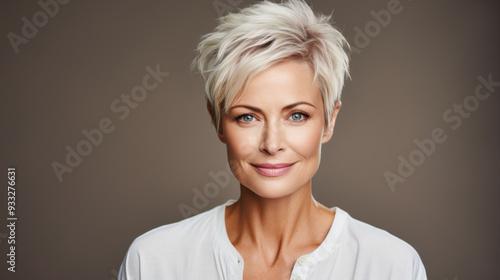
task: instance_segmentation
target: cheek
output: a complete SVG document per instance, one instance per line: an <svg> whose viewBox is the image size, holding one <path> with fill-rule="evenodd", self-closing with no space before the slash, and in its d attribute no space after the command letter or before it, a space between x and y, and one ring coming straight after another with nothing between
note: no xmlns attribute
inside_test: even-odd
<svg viewBox="0 0 500 280"><path fill-rule="evenodd" d="M240 158L250 154L255 150L258 140L255 133L248 133L248 131L236 129L228 130L228 133L226 137L226 143L228 151L232 156Z"/></svg>
<svg viewBox="0 0 500 280"><path fill-rule="evenodd" d="M225 131L229 132L226 135L226 143L227 153L229 164L236 177L240 170L243 166L242 165L242 161L250 159L258 150L258 141L256 133L248 133L248 130L234 129L229 129Z"/></svg>
<svg viewBox="0 0 500 280"><path fill-rule="evenodd" d="M291 149L305 159L317 156L320 151L322 135L322 131L320 126L311 126L307 127L301 127L297 129L290 131L287 136L287 142L290 149Z"/></svg>

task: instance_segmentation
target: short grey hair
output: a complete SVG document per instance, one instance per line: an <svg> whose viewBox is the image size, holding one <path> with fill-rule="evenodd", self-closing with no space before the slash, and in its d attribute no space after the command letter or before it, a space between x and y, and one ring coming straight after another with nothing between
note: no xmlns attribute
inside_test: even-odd
<svg viewBox="0 0 500 280"><path fill-rule="evenodd" d="M331 15L315 14L304 0L289 0L281 3L263 1L240 10L236 13L230 13L219 18L219 23L214 31L203 36L197 47L197 55L192 65L193 68L197 66L205 82L205 94L208 108L212 113L212 123L219 133L222 116L228 112L229 108L237 94L243 89L244 94L249 81L258 73L277 63L290 59L306 61L314 71L313 85L317 79L324 103L325 123L328 127L335 106L340 99L345 77L349 75L349 57L344 47L349 48L349 44L344 37L330 22Z"/></svg>

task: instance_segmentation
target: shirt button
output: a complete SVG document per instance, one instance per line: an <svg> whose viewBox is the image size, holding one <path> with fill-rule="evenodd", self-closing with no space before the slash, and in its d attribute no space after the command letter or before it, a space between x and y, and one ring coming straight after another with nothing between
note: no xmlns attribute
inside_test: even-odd
<svg viewBox="0 0 500 280"><path fill-rule="evenodd" d="M296 276L291 279L293 280L301 280L301 277L300 276Z"/></svg>
<svg viewBox="0 0 500 280"><path fill-rule="evenodd" d="M307 261L307 257L303 256L298 259L298 264L301 266L305 265Z"/></svg>

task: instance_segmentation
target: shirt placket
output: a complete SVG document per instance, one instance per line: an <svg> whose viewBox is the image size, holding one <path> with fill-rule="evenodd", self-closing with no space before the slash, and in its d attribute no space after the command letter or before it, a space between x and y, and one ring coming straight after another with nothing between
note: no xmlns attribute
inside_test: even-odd
<svg viewBox="0 0 500 280"><path fill-rule="evenodd" d="M308 279L308 272L312 269L313 263L309 261L311 256L309 253L308 255L304 255L298 258L294 265L291 276L290 280L304 280Z"/></svg>

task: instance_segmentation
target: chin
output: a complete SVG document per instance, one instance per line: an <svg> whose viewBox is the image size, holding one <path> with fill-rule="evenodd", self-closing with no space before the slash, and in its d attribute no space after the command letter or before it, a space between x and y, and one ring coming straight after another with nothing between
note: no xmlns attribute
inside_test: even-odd
<svg viewBox="0 0 500 280"><path fill-rule="evenodd" d="M240 181L241 185L258 196L265 199L278 199L288 197L292 195L302 188L307 186L310 181L303 178L297 178L293 176L289 176L288 178L276 177L277 178L262 177L262 175L257 175L251 180L246 180L243 182Z"/></svg>

